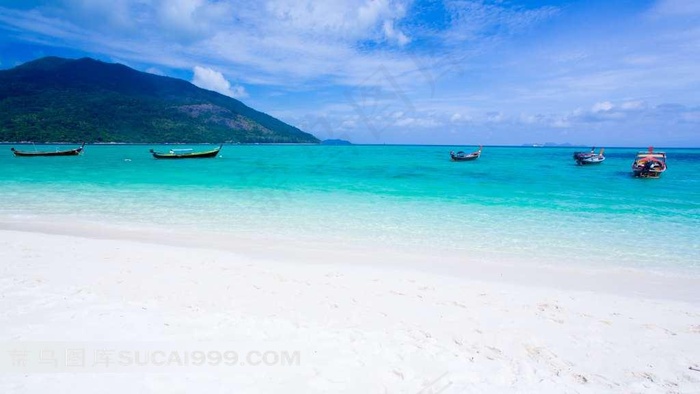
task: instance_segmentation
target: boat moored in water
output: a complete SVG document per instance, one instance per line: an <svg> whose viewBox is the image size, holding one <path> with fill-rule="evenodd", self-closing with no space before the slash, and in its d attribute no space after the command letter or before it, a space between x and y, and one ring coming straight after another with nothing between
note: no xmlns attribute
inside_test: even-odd
<svg viewBox="0 0 700 394"><path fill-rule="evenodd" d="M604 147L596 155L595 151L595 147L588 152L575 152L573 155L574 160L580 165L593 164L597 164L602 163L605 159L604 154Z"/></svg>
<svg viewBox="0 0 700 394"><path fill-rule="evenodd" d="M66 150L46 151L21 151L17 150L12 146L11 150L15 156L22 157L52 156L75 156L80 155L83 151L85 144L84 142L80 147L72 149Z"/></svg>
<svg viewBox="0 0 700 394"><path fill-rule="evenodd" d="M482 151L482 146L479 146L478 150L475 151L470 153L467 153L463 151L459 151L455 153L454 150L450 152L451 159L454 161L468 161L475 160L480 157L480 155Z"/></svg>
<svg viewBox="0 0 700 394"><path fill-rule="evenodd" d="M639 151L632 165L632 169L634 177L647 178L659 178L661 174L667 169L665 152L654 151L653 147L649 147L647 151Z"/></svg>
<svg viewBox="0 0 700 394"><path fill-rule="evenodd" d="M223 145L222 143L218 148L212 150L206 151L196 152L191 149L171 149L167 152L163 153L154 151L152 148L150 152L155 158L160 159L174 159L197 158L212 158L217 157Z"/></svg>

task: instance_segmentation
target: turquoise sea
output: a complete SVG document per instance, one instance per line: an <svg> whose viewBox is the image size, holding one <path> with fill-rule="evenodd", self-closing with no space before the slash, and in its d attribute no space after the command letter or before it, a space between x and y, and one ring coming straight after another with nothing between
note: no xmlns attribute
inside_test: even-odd
<svg viewBox="0 0 700 394"><path fill-rule="evenodd" d="M636 152L646 148L606 148L606 162L596 166L576 166L572 154L576 148L484 147L481 158L472 162L450 162L449 150L470 150L474 147L440 146L382 146L226 145L217 159L185 160L155 160L147 150L168 150L165 146L125 145L88 145L81 157L13 157L7 144L0 148L0 222L60 222L67 219L129 227L146 225L265 239L306 240L452 252L469 256L487 255L546 264L573 264L595 267L614 266L700 274L700 149L656 149L668 152L668 169L660 179L633 179L630 168ZM40 150L53 150L56 146L36 146ZM211 146L191 146L200 151ZM24 144L20 149L35 149Z"/></svg>

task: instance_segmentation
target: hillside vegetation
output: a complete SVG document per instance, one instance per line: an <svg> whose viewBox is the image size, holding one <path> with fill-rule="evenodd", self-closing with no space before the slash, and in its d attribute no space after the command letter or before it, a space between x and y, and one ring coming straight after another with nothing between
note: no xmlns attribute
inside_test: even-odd
<svg viewBox="0 0 700 394"><path fill-rule="evenodd" d="M197 87L187 81L140 72L120 64L110 64L88 58L75 60L52 57L46 57L0 72L0 141L23 141L46 142L50 141L158 143L167 142L210 142L315 143L320 142L315 137L264 113L255 110L235 99Z"/></svg>

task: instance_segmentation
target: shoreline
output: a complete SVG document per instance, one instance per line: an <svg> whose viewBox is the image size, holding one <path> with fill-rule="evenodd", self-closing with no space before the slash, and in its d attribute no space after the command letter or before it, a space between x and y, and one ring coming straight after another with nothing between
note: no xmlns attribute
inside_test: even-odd
<svg viewBox="0 0 700 394"><path fill-rule="evenodd" d="M201 391L342 392L452 392L501 390L528 392L674 391L689 392L700 383L700 372L693 371L700 361L692 357L700 353L700 304L697 299L682 301L667 298L661 278L628 276L627 287L602 291L592 286L603 278L554 275L539 283L506 265L486 273L484 265L438 268L438 263L417 255L415 261L391 261L402 254L337 250L331 259L331 249L277 245L271 254L253 244L225 249L184 243L182 238L171 237L167 245L140 238L144 233L69 235L43 232L9 229L3 224L0 231L0 260L4 261L0 283L0 342L6 347L64 346L149 348L166 342L175 351L207 343L232 343L240 349L287 349L301 354L298 366L225 369L172 366L163 369L140 367L113 370L48 371L18 370L5 362L0 371L0 388L8 392L37 392L49 382L60 391L88 392L99 381L110 392L144 391L172 392L173 388ZM588 290L560 281L564 276L588 283ZM654 287L640 293L639 283ZM679 287L680 278L665 278Z"/></svg>
<svg viewBox="0 0 700 394"><path fill-rule="evenodd" d="M626 296L673 300L700 303L700 275L694 272L676 271L661 272L655 269L634 268L626 266L585 266L580 263L556 265L523 258L507 253L470 252L467 256L456 250L437 250L424 247L407 248L403 245L370 244L357 240L291 238L280 234L252 234L226 233L176 227L167 228L155 225L151 226L126 227L76 219L66 223L36 222L28 223L16 222L0 218L0 232L13 231L99 240L132 242L170 247L180 247L234 253L242 257L297 264L336 264L385 267L395 269L410 269L427 273L500 283L557 289L598 292Z"/></svg>

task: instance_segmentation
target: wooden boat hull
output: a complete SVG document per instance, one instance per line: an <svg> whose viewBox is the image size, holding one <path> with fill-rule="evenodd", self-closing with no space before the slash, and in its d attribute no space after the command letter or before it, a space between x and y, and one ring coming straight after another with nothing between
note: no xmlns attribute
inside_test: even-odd
<svg viewBox="0 0 700 394"><path fill-rule="evenodd" d="M462 151L460 151L456 153L452 151L450 153L451 159L454 161L472 161L478 159L480 156L482 149L480 146L478 150L468 154Z"/></svg>
<svg viewBox="0 0 700 394"><path fill-rule="evenodd" d="M451 154L451 159L454 161L472 161L477 159L478 157L479 159L479 155L473 155L473 154L462 156L458 156L453 154L452 156Z"/></svg>
<svg viewBox="0 0 700 394"><path fill-rule="evenodd" d="M588 157L581 157L576 159L577 164L582 165L598 164L602 163L605 159L604 157L598 157L598 155L594 155L596 156Z"/></svg>
<svg viewBox="0 0 700 394"><path fill-rule="evenodd" d="M650 165L646 163L642 164L635 162L632 167L633 175L634 177L645 178L659 178L663 172L665 172L666 168L665 164L657 165Z"/></svg>
<svg viewBox="0 0 700 394"><path fill-rule="evenodd" d="M157 152L152 149L150 151L154 158L159 159L185 159L208 158L213 158L217 156L223 146L219 146L219 148L209 151L199 152L177 153L161 153Z"/></svg>
<svg viewBox="0 0 700 394"><path fill-rule="evenodd" d="M651 179L659 178L662 173L666 171L667 167L666 162L666 154L663 152L654 152L651 146L647 152L638 152L637 156L632 165L633 176L641 178L653 178Z"/></svg>
<svg viewBox="0 0 700 394"><path fill-rule="evenodd" d="M583 165L598 164L602 163L605 159L604 155L603 157L604 148L600 150L597 154L594 152L595 148L588 152L574 152L573 157L578 165Z"/></svg>
<svg viewBox="0 0 700 394"><path fill-rule="evenodd" d="M652 172L644 171L640 169L633 169L633 176L636 177L641 178L656 179L660 177L661 176L661 172Z"/></svg>
<svg viewBox="0 0 700 394"><path fill-rule="evenodd" d="M84 148L85 143L78 148L68 150L60 151L40 151L36 152L24 151L18 151L14 147L10 149L16 157L27 157L50 156L76 156L81 154Z"/></svg>

